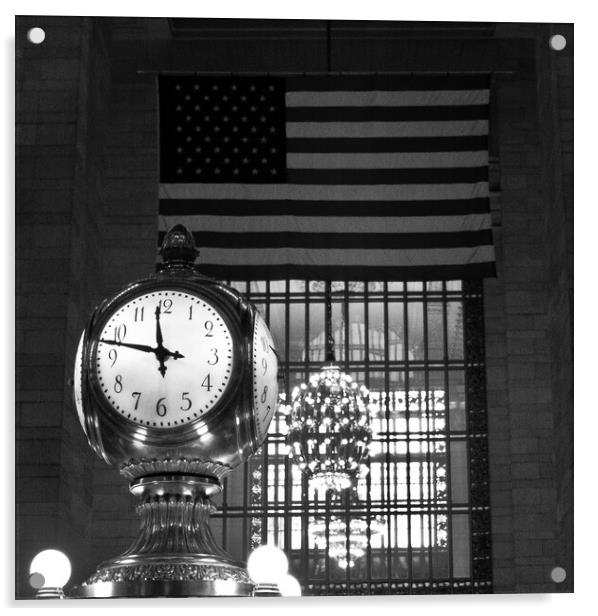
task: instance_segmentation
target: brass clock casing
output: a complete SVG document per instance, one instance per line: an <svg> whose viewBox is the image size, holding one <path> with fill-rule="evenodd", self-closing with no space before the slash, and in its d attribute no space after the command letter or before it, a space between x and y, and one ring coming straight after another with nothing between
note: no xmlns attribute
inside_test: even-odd
<svg viewBox="0 0 598 616"><path fill-rule="evenodd" d="M265 434L256 427L253 386L252 346L254 325L258 316L257 310L233 289L187 270L166 270L148 278L132 283L113 297L103 302L93 313L83 335L81 355L81 403L83 407L84 429L91 446L107 463L118 466L132 478L149 474L145 469L155 471L195 472L220 477L227 470L234 468L259 448ZM233 363L231 377L222 395L213 408L194 421L167 429L139 425L117 413L100 389L95 362L99 336L106 323L119 308L137 296L162 289L177 290L199 296L215 308L228 327L233 339ZM272 366L272 371L275 388L276 367Z"/></svg>

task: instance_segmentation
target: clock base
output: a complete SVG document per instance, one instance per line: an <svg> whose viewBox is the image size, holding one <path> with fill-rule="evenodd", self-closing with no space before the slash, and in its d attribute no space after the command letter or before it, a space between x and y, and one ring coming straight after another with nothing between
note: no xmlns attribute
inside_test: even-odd
<svg viewBox="0 0 598 616"><path fill-rule="evenodd" d="M215 509L209 497L220 490L220 483L211 477L171 474L138 478L130 485L130 491L142 500L136 509L141 519L139 534L131 547L121 556L102 563L93 575L69 594L72 598L113 597L178 597L201 596L251 596L254 586L244 566L236 561L215 543L209 525L209 517Z"/></svg>
<svg viewBox="0 0 598 616"><path fill-rule="evenodd" d="M226 563L198 564L176 563L163 561L150 564L106 567L102 567L88 580L71 591L70 598L118 598L219 596L223 597L252 596L254 586L244 568Z"/></svg>
<svg viewBox="0 0 598 616"><path fill-rule="evenodd" d="M190 597L245 597L252 596L253 584L247 584L225 581L164 581L112 582L99 582L94 584L76 587L68 597L73 598L168 598L177 597L181 598Z"/></svg>

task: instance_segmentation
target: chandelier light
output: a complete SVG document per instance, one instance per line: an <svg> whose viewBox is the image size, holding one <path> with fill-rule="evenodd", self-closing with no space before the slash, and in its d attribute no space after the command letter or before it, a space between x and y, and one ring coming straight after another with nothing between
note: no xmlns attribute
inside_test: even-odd
<svg viewBox="0 0 598 616"><path fill-rule="evenodd" d="M312 376L308 383L303 383L293 390L287 416L288 429L287 442L287 451L290 458L309 478L310 486L319 490L331 489L338 491L351 487L359 477L365 476L368 470L365 464L372 435L369 423L369 392L364 386L360 386L348 375L342 372L338 366L331 362L324 365L319 373Z"/></svg>
<svg viewBox="0 0 598 616"><path fill-rule="evenodd" d="M290 405L286 406L288 431L287 436L287 454L298 468L309 477L310 487L322 491L332 490L338 493L345 489L355 486L358 478L366 475L368 471L366 464L372 435L369 419L369 393L366 387L355 382L350 375L344 374L336 363L334 349L335 342L332 330L331 283L327 280L325 294L325 362L319 373L311 375L308 383L303 383L292 391Z"/></svg>
<svg viewBox="0 0 598 616"><path fill-rule="evenodd" d="M368 521L362 517L354 517L349 520L349 527L347 531L347 519L341 516L333 515L328 521L323 518L317 518L309 527L310 534L314 539L317 546L322 549L328 549L329 556L335 559L340 568L345 569L354 567L356 561L366 554L368 544L373 538L386 535L386 525L381 517L377 516L369 521L369 541L368 537Z"/></svg>

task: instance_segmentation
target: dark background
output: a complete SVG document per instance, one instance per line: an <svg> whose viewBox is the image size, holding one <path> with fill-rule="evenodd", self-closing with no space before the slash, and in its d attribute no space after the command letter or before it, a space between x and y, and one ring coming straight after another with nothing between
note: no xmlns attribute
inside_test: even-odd
<svg viewBox="0 0 598 616"><path fill-rule="evenodd" d="M87 317L99 299L152 270L155 257L158 176L156 72L161 70L200 71L494 71L491 131L491 185L498 277L484 282L491 496L493 585L495 592L557 592L573 590L573 367L572 362L573 268L573 25L565 24L383 22L51 17L17 17L16 28L16 562L17 598L34 594L27 581L30 559L41 549L58 546L73 562L72 584L81 582L99 562L126 549L137 529L134 502L121 476L92 455L76 418L69 384L77 341ZM39 46L28 43L25 32L34 25L44 28L47 40ZM554 32L567 36L567 47L559 53L549 49L548 40ZM549 579L554 566L564 566L568 579L558 586Z"/></svg>

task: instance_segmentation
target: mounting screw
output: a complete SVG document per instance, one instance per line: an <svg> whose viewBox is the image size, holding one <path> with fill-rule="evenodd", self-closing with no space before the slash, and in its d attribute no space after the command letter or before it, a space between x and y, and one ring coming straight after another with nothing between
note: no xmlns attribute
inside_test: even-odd
<svg viewBox="0 0 598 616"><path fill-rule="evenodd" d="M30 42L34 44L40 44L44 41L46 36L45 32L42 28L38 27L34 27L29 29L27 33L27 37Z"/></svg>

